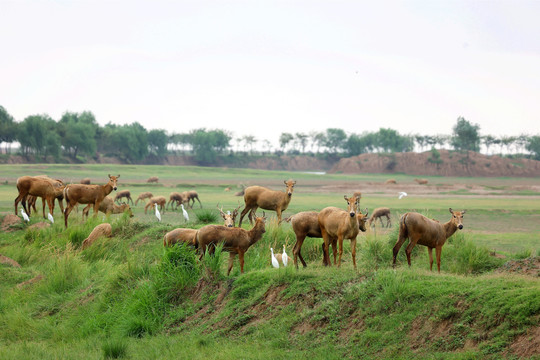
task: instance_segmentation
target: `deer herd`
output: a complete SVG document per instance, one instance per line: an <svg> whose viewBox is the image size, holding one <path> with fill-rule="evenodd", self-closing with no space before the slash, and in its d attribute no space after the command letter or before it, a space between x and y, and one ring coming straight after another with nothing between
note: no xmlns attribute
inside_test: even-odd
<svg viewBox="0 0 540 360"><path fill-rule="evenodd" d="M193 208L196 199L202 209L202 204L196 191L175 192L171 193L168 200L163 196L154 196L149 192L140 193L134 204L129 190L118 191L114 199L108 195L117 190L119 175L109 175L107 183L100 185L91 184L88 178L83 179L80 184L66 184L62 181L45 176L23 176L17 179L16 185L18 194L14 201L15 215L20 202L24 210L23 215L30 214L32 206L36 213L35 202L38 197L42 197L43 207L43 217L47 219L45 212L45 203L49 209L49 220L54 214L54 203L57 199L64 218L64 226L68 228L68 217L76 205L84 203L83 218L87 216L92 206L94 218L100 210L107 215L127 212L129 216L133 216L129 202L136 207L139 201L145 202L144 212L155 207L156 211L168 209L176 210L179 206ZM223 225L210 224L197 229L177 228L164 235L163 242L164 246L172 246L177 243L185 243L198 250L201 260L206 251L213 252L216 244L222 244L223 250L229 252L228 276L233 266L234 259L238 254L241 272L244 273L244 257L249 248L260 240L265 232L266 216L264 210L261 216L256 214L257 208L276 212L278 225L282 223L282 215L287 209L291 201L296 181L286 180L285 191L278 191L259 186L250 186L243 189L244 207L240 214L238 227L236 221L241 205L232 211L225 212L217 205L220 215L224 221ZM366 231L366 224L370 227L374 227L378 218L383 225L382 217L386 217L386 226L391 227L390 209L386 207L376 208L369 218L367 208L360 212L361 192L356 192L350 197L344 196L346 207L326 207L318 211L303 211L286 218L283 222L290 222L296 239L292 252L294 264L298 270L298 257L304 267L308 267L301 253L301 249L306 237L323 239L323 265L332 266L328 250L332 246L334 265L341 266L344 240L349 238L353 266L356 270L356 244L358 233ZM451 219L444 224L416 212L407 212L400 217L398 238L393 250L393 265L395 266L398 252L408 238L409 242L405 250L408 265L411 266L411 251L418 244L427 246L431 270L433 265L432 249L436 251L437 269L440 273L441 251L445 241L458 230L463 228L463 217L465 210L455 211L450 208ZM249 231L242 227L242 221L246 215L252 227ZM420 184L426 184L428 180L420 179L414 179ZM157 182L157 178L152 177L147 182ZM67 203L64 210L63 199Z"/></svg>

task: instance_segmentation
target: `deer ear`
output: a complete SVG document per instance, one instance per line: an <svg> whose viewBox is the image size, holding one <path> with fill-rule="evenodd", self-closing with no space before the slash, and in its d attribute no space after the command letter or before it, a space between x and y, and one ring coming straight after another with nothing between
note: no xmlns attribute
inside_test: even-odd
<svg viewBox="0 0 540 360"><path fill-rule="evenodd" d="M365 215L363 216L367 217L369 213L368 210L367 206L365 209Z"/></svg>
<svg viewBox="0 0 540 360"><path fill-rule="evenodd" d="M108 175L109 179L111 176L109 173Z"/></svg>
<svg viewBox="0 0 540 360"><path fill-rule="evenodd" d="M121 174L117 175L117 178L121 177L120 176L120 175Z"/></svg>
<svg viewBox="0 0 540 360"><path fill-rule="evenodd" d="M461 213L462 215L466 213L466 210L463 210Z"/></svg>
<svg viewBox="0 0 540 360"><path fill-rule="evenodd" d="M287 185L287 181L285 180L284 179L284 184Z"/></svg>
<svg viewBox="0 0 540 360"><path fill-rule="evenodd" d="M449 212L453 214L453 212L452 208L449 208Z"/></svg>
<svg viewBox="0 0 540 360"><path fill-rule="evenodd" d="M348 200L347 195L344 195L344 199L347 201L349 201L349 198Z"/></svg>

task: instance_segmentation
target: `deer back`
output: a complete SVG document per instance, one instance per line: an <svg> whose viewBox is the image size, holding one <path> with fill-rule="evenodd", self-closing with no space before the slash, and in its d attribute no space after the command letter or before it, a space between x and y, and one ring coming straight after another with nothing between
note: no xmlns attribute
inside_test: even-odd
<svg viewBox="0 0 540 360"><path fill-rule="evenodd" d="M319 238L323 237L322 236L320 228L318 221L318 212L311 211L307 211L296 214L292 217L291 224L296 236L303 235L311 237Z"/></svg>

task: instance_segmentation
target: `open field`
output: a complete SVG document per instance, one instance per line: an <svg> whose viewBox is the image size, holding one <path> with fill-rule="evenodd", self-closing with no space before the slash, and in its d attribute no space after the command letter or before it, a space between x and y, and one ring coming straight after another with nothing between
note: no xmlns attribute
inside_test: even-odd
<svg viewBox="0 0 540 360"><path fill-rule="evenodd" d="M133 199L146 190L167 197L171 191L197 190L204 209L188 209L190 221L186 223L180 212L166 211L160 224L152 213L144 214L142 205L135 206L133 219L118 214L82 222L80 212L71 214L67 231L64 227L59 209L55 207L56 224L43 230L28 230L28 224L15 225L12 232L0 232L0 254L17 261L22 267L0 264L0 359L101 359L105 358L268 359L416 358L420 359L529 358L540 357L540 282L538 266L540 251L540 184L536 179L428 177L429 185L416 185L413 176L376 174L354 175L300 173L190 167L94 165L1 165L0 170L0 218L13 212L17 176L45 174L77 184L81 178L90 177L93 183L104 183L108 173L120 175L119 190L130 189ZM343 196L362 191L361 207L371 210L383 206L391 207L393 228L373 228L358 236L357 271L352 268L350 242L346 240L342 268L321 266L321 239L306 239L302 252L309 268L270 268L269 246L280 252L284 243L290 256L295 239L289 223L276 224L274 212L265 212L269 218L263 238L246 253L245 273L241 275L237 259L230 277L225 276L228 255L207 256L200 264L191 249L182 246L164 250L161 239L166 232L177 227L201 228L206 217L220 224L216 203L231 211L244 200L234 195L240 185L264 185L276 190L284 188L283 181L292 178L298 182L285 216L329 206L345 207ZM442 249L441 274L430 272L426 248L418 245L413 252L412 267L408 269L402 247L396 270L390 266L399 215L413 209L443 222L451 218L447 208L467 209L463 230L455 234ZM112 223L113 236L82 250L81 243L95 225L106 220ZM147 177L159 176L159 184L146 184ZM398 185L383 184L390 177L397 179ZM409 195L399 201L397 191L406 191ZM39 216L32 215L31 224L44 220Z"/></svg>

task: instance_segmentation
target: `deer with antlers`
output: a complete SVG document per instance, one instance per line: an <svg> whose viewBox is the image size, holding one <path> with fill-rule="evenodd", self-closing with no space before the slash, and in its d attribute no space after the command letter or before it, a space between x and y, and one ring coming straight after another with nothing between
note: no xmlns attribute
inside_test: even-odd
<svg viewBox="0 0 540 360"><path fill-rule="evenodd" d="M217 204L217 207L220 213L220 214L224 221L224 226L230 227L234 227L235 225L235 220L238 214L238 211L241 206L240 204L236 209L234 209L232 213L229 211L226 213L223 212L223 205L220 209L219 204Z"/></svg>

